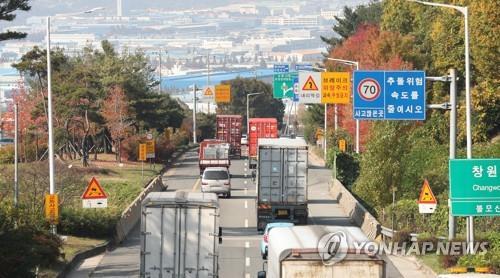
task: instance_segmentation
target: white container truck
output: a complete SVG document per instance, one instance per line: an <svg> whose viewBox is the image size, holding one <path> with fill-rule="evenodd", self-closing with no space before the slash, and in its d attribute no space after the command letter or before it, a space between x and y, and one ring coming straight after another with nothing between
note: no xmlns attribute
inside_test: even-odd
<svg viewBox="0 0 500 278"><path fill-rule="evenodd" d="M218 212L219 208L217 195L210 193L196 193L178 191L174 192L153 192L148 194L142 203L141 230L140 277L186 278L190 277L205 278L218 277L218 247L221 242L221 230L219 226Z"/></svg>
<svg viewBox="0 0 500 278"><path fill-rule="evenodd" d="M268 223L275 222L290 222L303 225L307 224L308 212L308 200L307 196L308 180L308 146L303 138L277 138L273 139L269 138L264 139L260 138L258 142L257 190L257 229L262 232Z"/></svg>
<svg viewBox="0 0 500 278"><path fill-rule="evenodd" d="M313 278L331 278L335 277L346 278L380 278L385 277L385 262L378 255L370 256L362 251L358 254L355 250L353 242L364 243L370 242L359 227L333 226L309 225L311 226L276 227L270 231L269 236L267 271L258 272L258 278L300 278L304 277ZM332 248L332 238L345 240L335 252L328 253L327 249ZM345 253L345 257L341 256L332 264L327 259L337 253L340 255ZM331 235L338 235L342 234L345 236L337 237Z"/></svg>

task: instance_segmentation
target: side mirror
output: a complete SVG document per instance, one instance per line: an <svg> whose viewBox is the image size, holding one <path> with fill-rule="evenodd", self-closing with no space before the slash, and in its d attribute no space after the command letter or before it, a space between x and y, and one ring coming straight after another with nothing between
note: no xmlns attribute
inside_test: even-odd
<svg viewBox="0 0 500 278"><path fill-rule="evenodd" d="M222 227L219 227L218 239L218 243L221 244L222 244Z"/></svg>
<svg viewBox="0 0 500 278"><path fill-rule="evenodd" d="M257 277L260 278L266 278L266 271L260 271L257 273Z"/></svg>

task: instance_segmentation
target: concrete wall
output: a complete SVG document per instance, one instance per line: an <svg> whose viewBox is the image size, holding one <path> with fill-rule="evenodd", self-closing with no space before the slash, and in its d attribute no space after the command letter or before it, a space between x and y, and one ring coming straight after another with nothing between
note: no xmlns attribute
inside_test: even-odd
<svg viewBox="0 0 500 278"><path fill-rule="evenodd" d="M332 180L330 183L330 193L333 198L337 201L342 208L344 212L348 215L355 224L361 228L368 238L373 240L378 237L381 233L381 225L376 218L372 216L342 184L337 180Z"/></svg>

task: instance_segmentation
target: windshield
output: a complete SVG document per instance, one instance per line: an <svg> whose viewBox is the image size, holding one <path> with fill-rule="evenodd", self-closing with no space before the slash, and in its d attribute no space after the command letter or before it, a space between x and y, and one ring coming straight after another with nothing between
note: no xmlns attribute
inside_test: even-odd
<svg viewBox="0 0 500 278"><path fill-rule="evenodd" d="M226 171L222 171L206 171L204 174L204 179L213 180L225 180L229 179L228 173Z"/></svg>

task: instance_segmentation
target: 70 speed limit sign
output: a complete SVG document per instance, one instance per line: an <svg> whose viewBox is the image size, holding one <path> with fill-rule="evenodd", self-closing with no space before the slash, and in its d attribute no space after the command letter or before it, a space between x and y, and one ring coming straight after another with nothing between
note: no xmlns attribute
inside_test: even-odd
<svg viewBox="0 0 500 278"><path fill-rule="evenodd" d="M362 79L357 88L358 93L361 98L367 101L373 101L379 97L381 92L381 87L377 80L370 78L369 78Z"/></svg>

